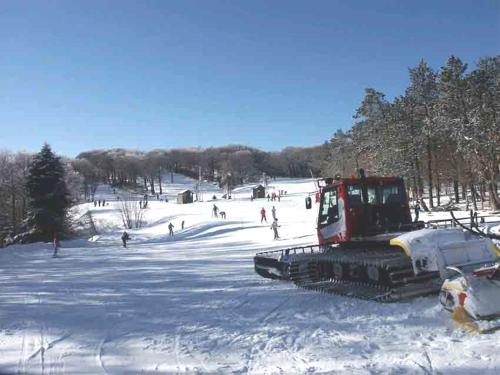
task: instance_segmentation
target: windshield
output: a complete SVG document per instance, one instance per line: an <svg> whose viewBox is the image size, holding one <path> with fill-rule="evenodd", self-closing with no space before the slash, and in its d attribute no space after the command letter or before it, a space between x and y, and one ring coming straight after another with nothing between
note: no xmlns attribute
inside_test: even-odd
<svg viewBox="0 0 500 375"><path fill-rule="evenodd" d="M397 204L401 204L404 202L403 195L402 187L400 185L394 184L390 184L392 185L383 185L382 188L382 195L381 193L382 204L387 205Z"/></svg>
<svg viewBox="0 0 500 375"><path fill-rule="evenodd" d="M400 204L404 203L404 196L401 184L396 184L380 184L379 185L373 184L367 185L367 204L372 205L387 205ZM361 184L352 184L347 186L348 198L350 207L361 207L365 204L363 197Z"/></svg>

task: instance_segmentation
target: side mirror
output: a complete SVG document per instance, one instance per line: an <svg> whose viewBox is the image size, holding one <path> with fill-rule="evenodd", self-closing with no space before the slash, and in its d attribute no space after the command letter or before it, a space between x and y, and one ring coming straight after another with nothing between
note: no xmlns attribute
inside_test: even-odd
<svg viewBox="0 0 500 375"><path fill-rule="evenodd" d="M312 201L311 197L307 197L305 200L306 209L311 209L312 205Z"/></svg>

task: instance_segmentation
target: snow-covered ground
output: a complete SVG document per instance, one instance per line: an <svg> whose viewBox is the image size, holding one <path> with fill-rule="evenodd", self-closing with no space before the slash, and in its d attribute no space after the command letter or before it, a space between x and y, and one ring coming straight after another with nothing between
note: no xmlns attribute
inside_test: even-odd
<svg viewBox="0 0 500 375"><path fill-rule="evenodd" d="M99 234L90 240L64 241L60 257L53 258L50 244L13 246L0 250L0 373L131 373L349 373L354 374L377 373L430 373L500 374L500 332L489 335L473 335L457 329L434 297L420 298L408 303L382 304L300 290L289 283L263 279L253 272L253 254L261 250L315 243L315 210L305 210L304 197L315 188L309 180L279 180L272 183L276 190L287 190L288 194L280 202L250 201L251 186L236 189L231 201L218 199L215 203L228 214L226 220L213 218L210 213L214 202L208 201L214 193L220 198L221 193L213 186L205 186L204 202L182 205L175 204L175 192L193 187L193 180L176 178L176 186L166 185L169 202L150 200L144 228L130 231L132 239L125 250L121 245L120 237L122 230L116 197L109 188L101 187L95 199L106 199L110 205L94 208L93 204L84 204L76 210L81 213L91 209ZM270 220L272 204L276 206L282 240L274 241L269 225L260 223L259 210L265 206ZM174 223L175 238L168 237L168 225ZM434 213L432 219L446 215ZM180 230L182 219L186 226Z"/></svg>

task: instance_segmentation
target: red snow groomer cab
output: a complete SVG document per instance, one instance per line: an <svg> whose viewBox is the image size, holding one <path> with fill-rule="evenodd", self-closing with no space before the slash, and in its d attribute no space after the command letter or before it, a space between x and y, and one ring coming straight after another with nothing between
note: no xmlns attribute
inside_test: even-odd
<svg viewBox="0 0 500 375"><path fill-rule="evenodd" d="M330 184L322 188L317 226L318 241L320 245L377 240L374 236L385 233L405 231L415 229L416 224L412 223L408 201L402 179L394 177L366 177L362 176L358 178L352 178L332 179Z"/></svg>

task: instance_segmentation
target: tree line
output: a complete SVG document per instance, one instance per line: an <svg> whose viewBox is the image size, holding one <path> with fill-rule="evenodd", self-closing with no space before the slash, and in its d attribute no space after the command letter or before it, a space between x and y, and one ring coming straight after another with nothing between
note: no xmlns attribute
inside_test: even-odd
<svg viewBox="0 0 500 375"><path fill-rule="evenodd" d="M323 173L347 175L361 167L371 174L403 176L415 198L422 198L424 191L431 207L439 203L444 189L449 190L456 203L468 195L477 210L476 201L487 197L492 208L500 209L498 186L500 179L500 56L480 58L476 68L468 72L467 65L454 55L438 71L434 70L423 60L409 70L409 85L403 94L389 101L382 92L372 88L366 88L364 98L354 116L355 123L349 131L338 130L328 144L329 152Z"/></svg>
<svg viewBox="0 0 500 375"><path fill-rule="evenodd" d="M216 181L223 185L229 184L234 186L251 181L258 181L264 173L269 176L303 177L320 174L321 165L320 161L326 157L328 149L324 146L308 148L301 148L289 147L279 152L265 152L251 147L240 145L229 145L220 147L189 149L159 149L147 152L122 149L94 150L79 154L73 164L74 168L84 177L85 195L91 198L98 183L104 181L117 186L135 185L139 183L153 194L162 194L162 182L168 182L169 174L180 173L196 179L201 176L203 180Z"/></svg>
<svg viewBox="0 0 500 375"><path fill-rule="evenodd" d="M262 175L292 177L351 176L361 167L371 175L394 175L403 177L410 192L417 199L427 198L430 206L440 205L442 195L451 193L455 202L470 198L476 210L478 200L489 201L491 208L500 209L498 187L500 180L500 56L481 58L473 71L457 57L451 56L439 70L435 70L422 60L414 67L409 69L409 84L405 92L391 101L381 92L373 88L367 88L363 99L354 116L354 125L347 131L337 130L329 141L314 147L288 147L279 152L268 152L242 145L231 145L211 148L159 149L147 152L123 149L96 150L83 152L74 159L59 158L62 168L62 175L68 192L68 203L93 199L98 183L144 188L154 194L162 192L162 183L174 173L178 173L231 186L259 180ZM30 212L29 179L35 156L24 152L12 153L3 150L0 154L0 242L6 236L26 229Z"/></svg>

